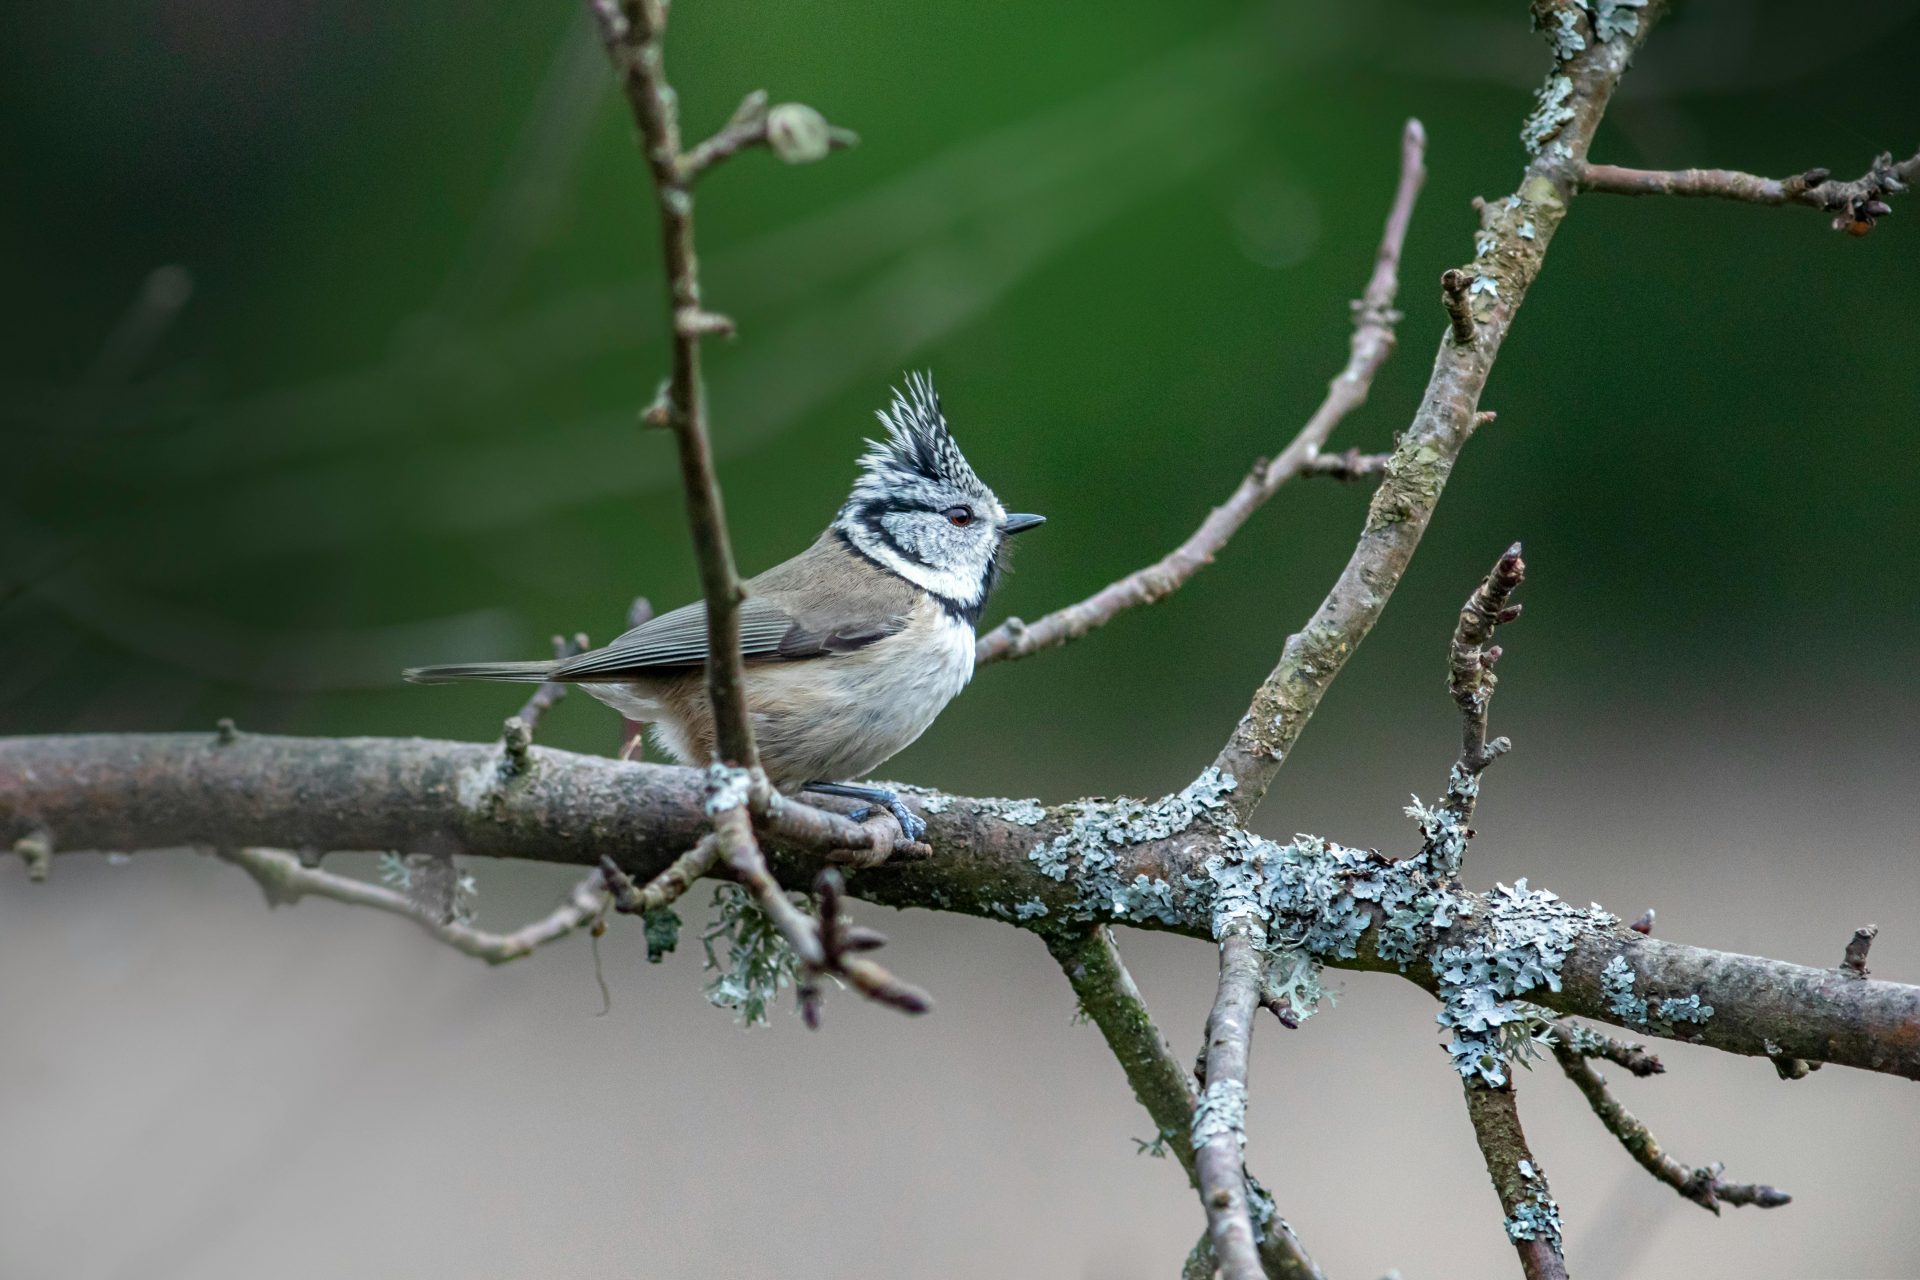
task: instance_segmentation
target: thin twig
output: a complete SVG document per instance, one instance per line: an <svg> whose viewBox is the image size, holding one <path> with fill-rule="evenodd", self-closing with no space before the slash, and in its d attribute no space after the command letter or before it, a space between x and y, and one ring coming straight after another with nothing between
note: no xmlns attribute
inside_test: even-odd
<svg viewBox="0 0 1920 1280"><path fill-rule="evenodd" d="M692 182L717 164L752 146L767 145L790 163L815 158L829 150L837 150L857 144L858 136L850 130L828 124L809 108L791 103L769 109L767 92L756 89L747 95L724 127L680 156L678 170L683 182ZM795 137L796 127L805 134Z"/></svg>
<svg viewBox="0 0 1920 1280"><path fill-rule="evenodd" d="M805 969L844 980L865 997L908 1013L925 1013L933 1006L930 995L896 977L876 962L842 948L831 968L817 922L795 904L775 879L754 837L746 808L736 807L722 810L714 816L714 832L726 864L764 910Z"/></svg>
<svg viewBox="0 0 1920 1280"><path fill-rule="evenodd" d="M1237 783L1228 803L1242 821L1252 815L1332 682L1377 622L1409 564L1462 449L1480 422L1478 401L1513 319L1538 273L1573 193L1567 167L1581 163L1628 62L1665 9L1660 0L1637 9L1635 27L1611 39L1593 41L1560 62L1551 83L1566 87L1553 117L1551 146L1536 145L1522 181L1509 198L1485 205L1468 294L1477 328L1470 345L1443 338L1426 390L1409 428L1401 434L1349 561L1307 625L1285 641L1279 659L1213 764Z"/></svg>
<svg viewBox="0 0 1920 1280"><path fill-rule="evenodd" d="M1488 711L1498 680L1493 669L1503 652L1492 641L1498 627L1519 618L1522 606L1510 603L1512 595L1524 581L1525 569L1521 544L1516 542L1501 556L1461 609L1449 651L1449 689L1463 716L1462 751L1458 766L1468 776L1477 776L1512 746L1506 737L1488 739ZM1461 820L1472 817L1470 799Z"/></svg>
<svg viewBox="0 0 1920 1280"><path fill-rule="evenodd" d="M1340 453L1317 455L1301 468L1300 475L1328 477L1343 483L1354 483L1367 479L1375 479L1383 474L1391 455L1384 453L1363 454L1355 447Z"/></svg>
<svg viewBox="0 0 1920 1280"><path fill-rule="evenodd" d="M1833 213L1833 228L1858 236L1869 233L1879 218L1891 212L1884 198L1905 192L1920 176L1920 153L1896 163L1889 152L1880 154L1862 177L1849 182L1832 180L1828 169L1817 168L1783 179L1772 179L1737 171L1717 169L1642 170L1610 165L1584 164L1576 172L1581 190L1633 196L1657 195L1723 199L1768 206L1799 204Z"/></svg>
<svg viewBox="0 0 1920 1280"><path fill-rule="evenodd" d="M1532 1156L1519 1120L1516 1097L1511 1086L1488 1087L1471 1077L1464 1081L1467 1108L1482 1155L1502 1208L1507 1236L1515 1248L1527 1280L1567 1280L1557 1205L1552 1199L1543 1169Z"/></svg>
<svg viewBox="0 0 1920 1280"><path fill-rule="evenodd" d="M1195 1189L1199 1189L1191 1127L1198 1100L1193 1079L1152 1018L1108 928L1099 925L1085 930L1070 928L1043 932L1046 944L1067 977L1082 1010L1102 1034L1155 1128L1155 1139L1147 1147L1173 1154ZM1322 1274L1288 1225L1276 1214L1267 1223L1256 1246L1266 1275L1281 1280L1321 1280ZM1205 1254L1208 1276L1213 1272L1210 1235L1196 1249Z"/></svg>
<svg viewBox="0 0 1920 1280"><path fill-rule="evenodd" d="M1555 1041L1566 1050L1583 1057L1606 1060L1624 1068L1637 1077L1648 1077L1665 1072L1665 1066L1658 1057L1648 1052L1643 1044L1631 1043L1597 1032L1578 1024L1565 1021L1554 1021L1551 1030Z"/></svg>
<svg viewBox="0 0 1920 1280"><path fill-rule="evenodd" d="M1417 120L1408 120L1402 134L1400 178L1371 276L1361 299L1353 304L1354 324L1348 363L1332 381L1320 407L1274 460L1257 462L1236 490L1182 544L1159 561L1119 579L1088 598L1027 624L1012 618L977 641L976 664L1021 657L1080 638L1130 608L1153 603L1172 593L1212 560L1234 534L1286 482L1310 466L1334 428L1365 401L1374 376L1392 350L1398 314L1391 309L1397 290L1400 255L1417 195L1424 180L1425 131Z"/></svg>
<svg viewBox="0 0 1920 1280"><path fill-rule="evenodd" d="M1216 1262L1223 1280L1259 1280L1263 1273L1257 1249L1252 1203L1244 1167L1246 1087L1253 1016L1258 1006L1262 962L1255 935L1259 925L1244 919L1230 922L1219 940L1220 979L1207 1026L1205 1086L1194 1113L1191 1136L1195 1168Z"/></svg>
<svg viewBox="0 0 1920 1280"><path fill-rule="evenodd" d="M689 174L684 174L677 97L664 72L665 0L589 0L637 125L655 188L668 290L669 327L672 333L672 366L667 388L667 422L677 437L681 473L706 607L708 627L707 687L720 757L733 765L754 769L758 761L745 699L738 613L743 591L733 556L709 438L705 392L700 373L700 338L729 327L702 306L694 234L694 201Z"/></svg>
<svg viewBox="0 0 1920 1280"><path fill-rule="evenodd" d="M408 918L439 940L466 954L496 965L518 959L601 918L609 904L608 890L597 870L574 885L563 902L547 915L509 933L491 933L454 921L441 921L426 913L405 893L302 864L295 854L273 849L245 847L217 849L218 857L245 870L260 886L271 906L290 905L308 896L369 908Z"/></svg>
<svg viewBox="0 0 1920 1280"><path fill-rule="evenodd" d="M1601 1122L1644 1169L1687 1199L1718 1215L1721 1203L1772 1208L1790 1203L1791 1195L1770 1186L1723 1182L1724 1166L1716 1163L1695 1168L1682 1164L1666 1154L1651 1131L1613 1097L1603 1078L1591 1067L1582 1051L1566 1043L1555 1043L1554 1054L1566 1076L1578 1087Z"/></svg>
<svg viewBox="0 0 1920 1280"><path fill-rule="evenodd" d="M709 833L643 886L638 886L610 856L603 856L600 863L605 882L612 893L614 909L623 914L646 914L667 907L684 895L696 881L710 872L719 861L720 849L717 838Z"/></svg>

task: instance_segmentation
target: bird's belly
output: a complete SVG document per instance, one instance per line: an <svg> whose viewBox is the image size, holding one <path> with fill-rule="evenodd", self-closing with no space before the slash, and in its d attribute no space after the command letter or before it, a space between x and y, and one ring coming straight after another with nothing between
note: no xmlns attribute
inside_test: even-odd
<svg viewBox="0 0 1920 1280"><path fill-rule="evenodd" d="M748 698L763 763L775 784L788 787L815 780L848 780L864 776L917 739L971 678L975 643L971 627L942 615L932 626L915 626L857 652L825 659L754 667L747 672Z"/></svg>

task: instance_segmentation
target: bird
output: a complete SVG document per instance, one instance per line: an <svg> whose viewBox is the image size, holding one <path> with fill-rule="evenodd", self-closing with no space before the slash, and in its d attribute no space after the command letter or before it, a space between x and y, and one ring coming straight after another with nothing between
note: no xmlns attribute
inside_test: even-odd
<svg viewBox="0 0 1920 1280"><path fill-rule="evenodd" d="M885 438L869 439L850 493L822 534L802 553L745 581L739 616L745 700L767 779L787 794L808 791L864 801L856 820L878 804L893 814L908 839L920 841L926 826L890 789L857 781L918 739L973 676L977 622L1004 568L1008 538L1046 522L1042 515L1009 512L969 465L952 434L930 374L912 372L878 415ZM715 758L715 729L704 683L708 633L705 603L698 601L655 617L602 647L559 660L448 664L407 669L403 678L420 685L462 681L556 682L578 686L627 717L650 725L656 742L679 763L700 766Z"/></svg>

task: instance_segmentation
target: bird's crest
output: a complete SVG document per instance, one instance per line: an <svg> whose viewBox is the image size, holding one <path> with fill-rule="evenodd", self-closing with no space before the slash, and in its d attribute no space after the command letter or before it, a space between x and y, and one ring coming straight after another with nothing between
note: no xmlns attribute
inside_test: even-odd
<svg viewBox="0 0 1920 1280"><path fill-rule="evenodd" d="M870 483L884 491L910 486L918 482L933 482L980 494L989 493L960 451L947 426L938 395L928 374L917 372L907 375L905 392L895 389L890 405L876 414L887 430L886 440L868 440L869 448L860 461L864 473L861 488Z"/></svg>

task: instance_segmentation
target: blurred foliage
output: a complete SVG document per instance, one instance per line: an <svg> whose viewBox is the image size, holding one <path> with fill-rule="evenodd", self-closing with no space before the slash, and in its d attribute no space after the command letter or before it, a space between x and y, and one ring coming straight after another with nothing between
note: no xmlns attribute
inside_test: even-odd
<svg viewBox="0 0 1920 1280"><path fill-rule="evenodd" d="M552 631L613 635L635 592L669 607L696 593L668 438L635 424L665 365L654 234L627 117L576 5L142 2L120 11L37 5L9 14L0 140L13 181L0 221L10 326L0 357L0 729L208 728L488 736L518 700L498 690L401 687L403 663L543 654ZM1516 131L1546 60L1519 4L931 5L854 0L679 0L668 54L691 137L716 127L749 88L813 104L865 142L803 170L745 154L703 185L700 230L709 300L742 328L709 362L722 473L742 566L752 572L804 547L841 499L873 410L905 367L932 367L971 460L1011 504L1048 513L990 614L1036 616L1163 552L1304 419L1339 363L1391 187L1401 119L1427 122L1431 176L1405 256L1403 348L1334 445L1384 448L1417 399L1443 322L1433 281L1471 253L1470 196L1510 190L1522 158ZM1813 211L1593 197L1577 205L1496 369L1486 404L1501 416L1469 449L1407 583L1308 742L1334 760L1410 723L1439 743L1452 733L1440 657L1457 603L1508 541L1524 537L1533 571L1520 653L1536 709L1670 698L1756 700L1756 688L1838 681L1911 692L1916 592L1913 314L1920 303L1920 205L1905 204L1869 239L1837 237ZM964 789L1069 792L1175 786L1213 749L1352 545L1365 490L1300 482L1284 491L1186 591L1065 651L990 671L890 773ZM1920 36L1913 2L1843 8L1690 0L1655 38L1595 151L1616 163L1858 173L1880 148L1913 148L1920 93L1882 54ZM542 726L545 742L609 751L618 723L576 698ZM133 301L163 265L189 272L192 294L170 324Z"/></svg>

